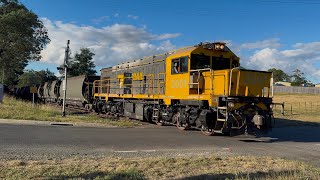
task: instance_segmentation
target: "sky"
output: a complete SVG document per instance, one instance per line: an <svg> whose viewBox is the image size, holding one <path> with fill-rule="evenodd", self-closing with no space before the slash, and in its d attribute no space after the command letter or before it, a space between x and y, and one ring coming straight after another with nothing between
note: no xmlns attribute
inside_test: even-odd
<svg viewBox="0 0 320 180"><path fill-rule="evenodd" d="M25 6L37 14L48 30L51 41L42 52L42 61L30 63L26 68L37 70L48 69L58 74L56 67L62 64L67 40L70 40L71 57L81 49L88 47L95 53L94 60L97 66L97 71L104 67L108 67L123 62L142 57L165 52L186 46L194 45L203 42L224 41L241 59L241 66L249 69L266 70L270 68L280 68L290 75L296 69L300 69L312 83L320 83L320 1L314 0L250 0L236 1L226 0L222 1L208 0L195 1L187 0L140 0L136 1L124 0L98 0L94 1L82 0L48 0L44 1L34 0L20 0Z"/></svg>

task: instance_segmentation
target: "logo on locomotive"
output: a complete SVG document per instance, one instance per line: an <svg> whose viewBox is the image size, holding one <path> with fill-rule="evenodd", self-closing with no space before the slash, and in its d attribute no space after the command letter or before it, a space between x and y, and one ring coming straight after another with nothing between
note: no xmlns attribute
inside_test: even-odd
<svg viewBox="0 0 320 180"><path fill-rule="evenodd" d="M175 89L176 88L186 88L187 86L187 80L185 79L177 79L175 80L171 80L171 88Z"/></svg>

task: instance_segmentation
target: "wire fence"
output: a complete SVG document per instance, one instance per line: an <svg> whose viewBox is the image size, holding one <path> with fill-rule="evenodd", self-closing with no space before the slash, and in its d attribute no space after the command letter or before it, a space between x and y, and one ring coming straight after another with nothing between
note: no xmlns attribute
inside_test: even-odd
<svg viewBox="0 0 320 180"><path fill-rule="evenodd" d="M320 116L320 102L302 102L288 103L285 102L281 103L274 103L273 106L273 110L274 114L290 115L309 114L319 114Z"/></svg>

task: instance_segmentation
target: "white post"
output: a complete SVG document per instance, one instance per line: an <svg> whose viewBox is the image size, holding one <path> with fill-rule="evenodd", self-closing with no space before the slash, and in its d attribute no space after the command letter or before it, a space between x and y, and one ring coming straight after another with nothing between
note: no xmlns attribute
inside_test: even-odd
<svg viewBox="0 0 320 180"><path fill-rule="evenodd" d="M69 55L69 46L70 40L68 40L67 43L67 47L65 51L64 67L64 74L63 89L64 93L63 98L63 102L62 115L64 118L65 114L66 99L67 85L67 70Z"/></svg>
<svg viewBox="0 0 320 180"><path fill-rule="evenodd" d="M274 83L273 74L272 72L271 81L270 79L271 91L271 97L275 96L274 95Z"/></svg>
<svg viewBox="0 0 320 180"><path fill-rule="evenodd" d="M65 75L65 81L64 79L62 84L63 92L63 105L62 109L63 107L62 112L62 116L65 116L65 112L66 100L66 93L67 87L66 89L67 84L66 77ZM66 72L66 67L65 69L65 74Z"/></svg>

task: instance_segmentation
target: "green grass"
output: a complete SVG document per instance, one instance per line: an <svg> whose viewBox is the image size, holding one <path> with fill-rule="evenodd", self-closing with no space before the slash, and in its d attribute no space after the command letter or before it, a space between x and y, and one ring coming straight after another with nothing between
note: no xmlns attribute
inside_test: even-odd
<svg viewBox="0 0 320 180"><path fill-rule="evenodd" d="M89 158L78 158L59 160L27 161L0 161L0 178L3 179L175 179L179 178L186 179L279 179L283 180L300 179L320 179L320 169L300 162L286 160L278 158L262 157L240 156L236 156L218 157L214 155L207 155L206 157L202 156L191 156L173 158L167 157L148 157L142 158L132 157L120 158L122 157Z"/></svg>
<svg viewBox="0 0 320 180"><path fill-rule="evenodd" d="M3 119L26 120L50 121L59 122L81 122L100 123L109 125L114 126L129 127L134 126L139 124L132 121L126 120L122 120L118 121L102 118L94 114L88 114L84 115L78 114L79 115L68 113L66 117L61 117L61 109L52 105L36 104L38 105L33 106L31 102L24 101L20 100L17 100L13 97L5 96L2 104L0 104L0 118Z"/></svg>

